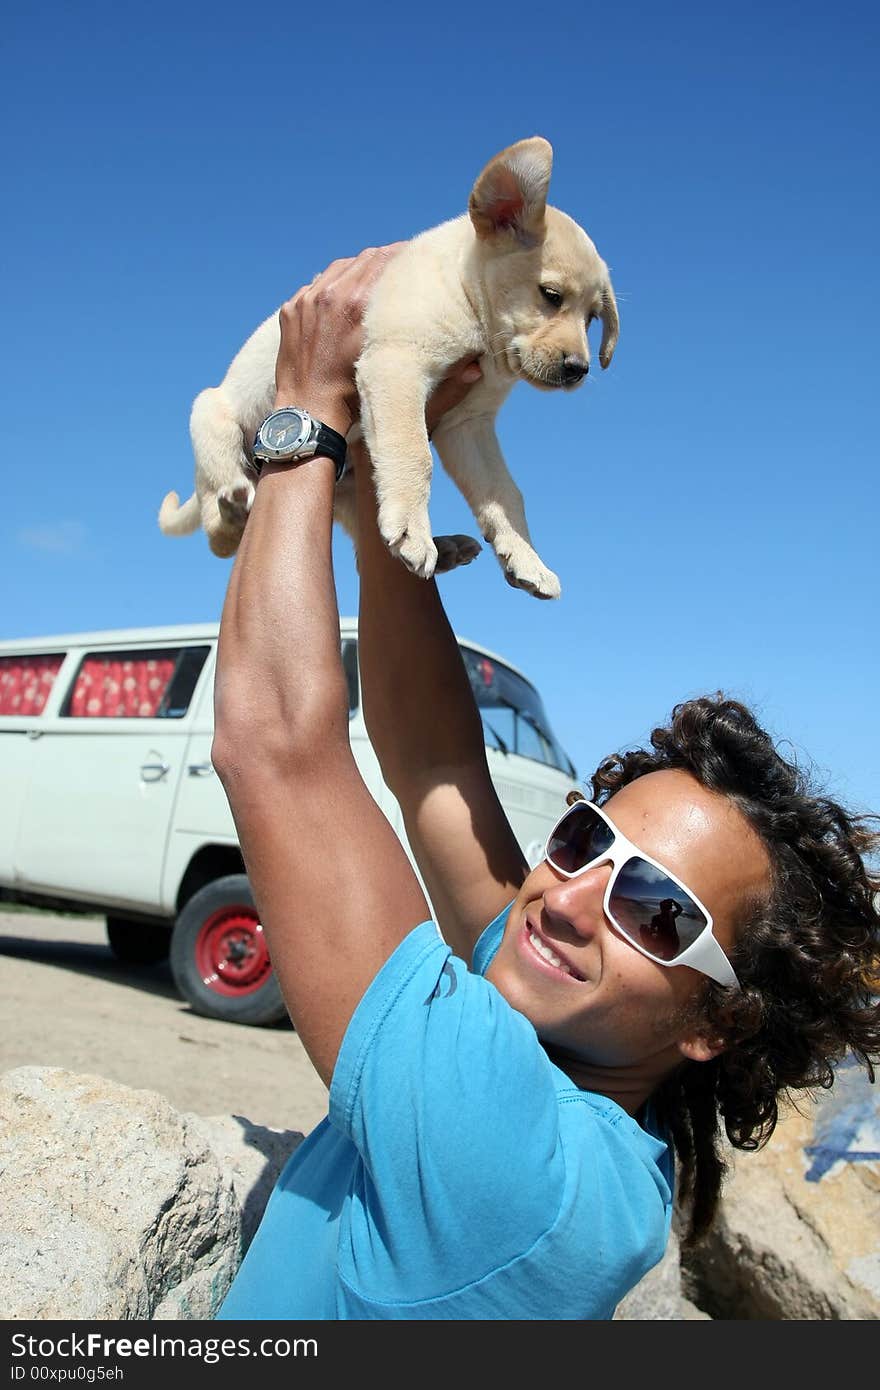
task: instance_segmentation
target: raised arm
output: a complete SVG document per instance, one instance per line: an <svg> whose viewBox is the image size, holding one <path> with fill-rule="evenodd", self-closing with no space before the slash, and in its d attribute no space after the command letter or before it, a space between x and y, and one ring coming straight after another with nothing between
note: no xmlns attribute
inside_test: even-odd
<svg viewBox="0 0 880 1390"><path fill-rule="evenodd" d="M325 1085L330 1083L339 1045L354 1009L379 968L412 928L430 916L424 894L398 839L360 777L349 743L346 687L340 659L339 618L332 571L331 529L335 480L332 460L317 458L296 466L266 465L232 571L221 620L215 692L215 732L212 757L228 797L273 965L294 1026ZM284 307L277 373L277 403L302 406L344 435L350 428L355 401L352 370L360 344L360 319L369 289L387 253L367 252L353 262L338 262Z"/></svg>
<svg viewBox="0 0 880 1390"><path fill-rule="evenodd" d="M375 496L369 457L362 445L355 449L358 519L358 567L360 576L359 657L365 722L385 780L400 805L407 835L444 938L467 963L481 931L515 895L527 873L527 864L491 781L486 756L483 729L457 641L440 600L436 582L419 579L389 552L377 529ZM429 425L463 398L462 369L439 386L429 405Z"/></svg>

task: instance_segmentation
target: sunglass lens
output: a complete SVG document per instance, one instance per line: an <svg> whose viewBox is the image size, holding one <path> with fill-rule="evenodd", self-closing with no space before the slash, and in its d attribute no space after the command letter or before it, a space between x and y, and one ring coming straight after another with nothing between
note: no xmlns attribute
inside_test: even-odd
<svg viewBox="0 0 880 1390"><path fill-rule="evenodd" d="M673 960L692 944L707 925L707 919L687 892L661 871L642 858L633 857L622 866L613 887L609 904L614 919L622 931L647 952L663 960Z"/></svg>
<svg viewBox="0 0 880 1390"><path fill-rule="evenodd" d="M566 873L574 873L607 852L614 839L614 833L610 826L588 805L575 804L561 821L549 839L547 849L547 858L552 865Z"/></svg>

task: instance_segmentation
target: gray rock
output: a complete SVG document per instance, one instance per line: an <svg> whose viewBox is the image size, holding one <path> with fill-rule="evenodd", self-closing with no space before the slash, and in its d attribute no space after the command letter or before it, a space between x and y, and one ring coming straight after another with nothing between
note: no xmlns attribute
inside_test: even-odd
<svg viewBox="0 0 880 1390"><path fill-rule="evenodd" d="M245 1122L211 1123L176 1112L164 1098L150 1091L136 1091L95 1076L75 1075L61 1069L24 1067L0 1077L0 1304L7 1319L90 1319L211 1318L226 1292L258 1218L257 1207L283 1154L302 1136L281 1137ZM234 1152L230 1169L225 1168L226 1155ZM236 1145L230 1125L241 1137Z"/></svg>
<svg viewBox="0 0 880 1390"><path fill-rule="evenodd" d="M716 1318L792 1320L876 1320L880 1313L880 1088L871 1085L862 1069L853 1064L839 1068L832 1089L785 1111L767 1147L756 1153L728 1152L731 1170L725 1185L719 1222L704 1244L684 1259L684 1289Z"/></svg>
<svg viewBox="0 0 880 1390"><path fill-rule="evenodd" d="M254 1124L240 1116L218 1116L205 1118L187 1114L186 1119L202 1133L217 1158L222 1170L231 1180L240 1211L240 1247L242 1256L247 1249L256 1231L277 1178L288 1159L305 1137L301 1132L278 1130Z"/></svg>

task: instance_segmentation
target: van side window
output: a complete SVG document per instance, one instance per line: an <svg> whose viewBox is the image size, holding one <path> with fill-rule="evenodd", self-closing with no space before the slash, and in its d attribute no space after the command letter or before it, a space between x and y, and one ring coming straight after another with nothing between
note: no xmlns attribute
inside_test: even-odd
<svg viewBox="0 0 880 1390"><path fill-rule="evenodd" d="M170 718L182 718L187 712L199 677L210 649L208 646L184 648L178 655L176 667L159 710L159 716Z"/></svg>
<svg viewBox="0 0 880 1390"><path fill-rule="evenodd" d="M200 647L87 653L83 658L71 691L61 712L64 718L181 718L186 714L197 680L210 648L206 645Z"/></svg>
<svg viewBox="0 0 880 1390"><path fill-rule="evenodd" d="M350 716L357 711L359 703L359 675L357 651L357 643L353 640L342 640L342 663L347 685L349 710Z"/></svg>
<svg viewBox="0 0 880 1390"><path fill-rule="evenodd" d="M40 714L52 689L55 679L64 659L64 654L54 653L0 657L0 715L29 716Z"/></svg>

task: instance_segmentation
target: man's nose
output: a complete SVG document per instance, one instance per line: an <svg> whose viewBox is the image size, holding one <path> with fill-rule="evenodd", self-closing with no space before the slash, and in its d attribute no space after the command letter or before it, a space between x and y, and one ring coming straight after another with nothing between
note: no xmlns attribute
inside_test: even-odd
<svg viewBox="0 0 880 1390"><path fill-rule="evenodd" d="M563 377L566 385L574 385L581 381L589 372L589 362L583 357L577 354L566 354L563 358Z"/></svg>
<svg viewBox="0 0 880 1390"><path fill-rule="evenodd" d="M573 879L561 879L545 888L543 895L544 909L550 919L566 924L577 935L588 939L594 935L604 921L604 896L611 870L611 865L598 865Z"/></svg>

